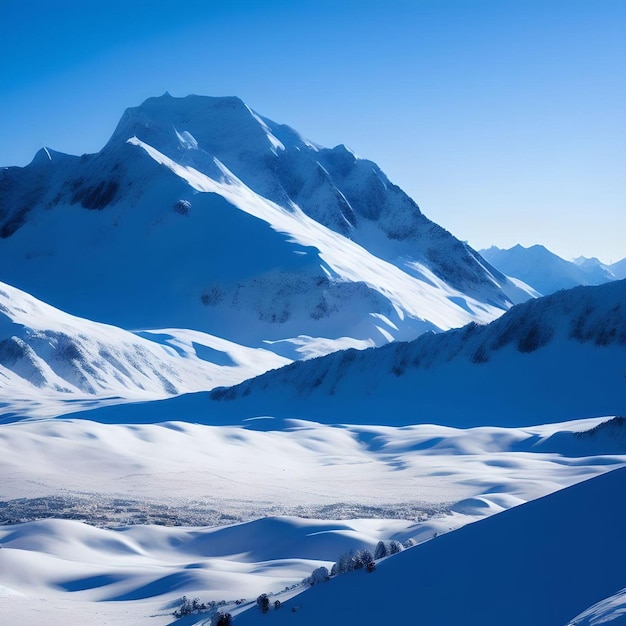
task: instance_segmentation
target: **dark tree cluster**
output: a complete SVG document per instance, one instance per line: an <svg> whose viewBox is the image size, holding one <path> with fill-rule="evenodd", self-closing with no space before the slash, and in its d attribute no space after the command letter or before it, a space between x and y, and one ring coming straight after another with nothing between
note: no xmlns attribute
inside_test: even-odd
<svg viewBox="0 0 626 626"><path fill-rule="evenodd" d="M366 550L352 550L341 555L336 563L332 567L330 576L333 576L355 570L364 568L368 568L370 563L373 563L374 559L369 550L365 549Z"/></svg>

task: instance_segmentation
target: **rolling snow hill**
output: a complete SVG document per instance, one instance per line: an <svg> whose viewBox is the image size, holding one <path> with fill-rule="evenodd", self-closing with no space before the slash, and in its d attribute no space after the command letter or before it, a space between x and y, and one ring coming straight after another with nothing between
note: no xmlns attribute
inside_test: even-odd
<svg viewBox="0 0 626 626"><path fill-rule="evenodd" d="M597 285L626 277L620 269L619 262L613 265L605 265L595 258L590 259L582 257L573 261L568 261L551 252L543 246L537 245L526 248L519 244L509 249L500 249L494 246L480 251L481 255L502 272L508 276L514 277L526 283L543 295L548 295L562 289L567 289L582 285Z"/></svg>
<svg viewBox="0 0 626 626"><path fill-rule="evenodd" d="M444 510L453 505L461 512L470 510L482 516L546 494L560 486L566 486L626 461L625 420L603 418L514 429L498 427L459 429L427 424L408 427L326 425L314 422L265 418L245 421L239 426L208 426L180 421L160 424L104 424L87 420L66 419L25 421L3 425L0 435L0 470L3 477L2 497L17 503L1 508L0 518L16 521L36 518L44 502L57 513L101 523L149 523L177 519L203 524L252 519L261 515L299 515L315 517L418 517L422 512Z"/></svg>
<svg viewBox="0 0 626 626"><path fill-rule="evenodd" d="M237 98L172 97L167 94L126 111L108 144L98 154L73 157L43 148L25 168L4 168L0 173L0 261L2 279L70 313L126 328L186 328L207 332L251 347L265 347L290 358L314 356L350 346L361 348L414 337L428 330L441 330L494 319L515 302L529 298L532 290L506 278L471 249L422 215L416 204L386 178L374 163L358 158L342 146L329 150L312 144L287 127L260 117Z"/></svg>

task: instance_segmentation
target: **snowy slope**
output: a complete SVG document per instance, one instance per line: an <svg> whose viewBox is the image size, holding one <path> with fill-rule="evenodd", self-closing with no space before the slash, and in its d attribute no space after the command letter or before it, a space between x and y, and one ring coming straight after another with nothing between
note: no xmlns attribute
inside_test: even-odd
<svg viewBox="0 0 626 626"><path fill-rule="evenodd" d="M626 487L626 470L621 469L460 529L400 553L380 563L374 573L368 574L362 570L342 575L325 584L316 585L267 616L254 608L238 617L235 623L310 626L331 621L335 624L423 624L447 626L458 624L489 626L543 626L566 625L572 617L595 602L617 593L624 585L623 566L626 544L622 523L626 510L623 498L618 496Z"/></svg>
<svg viewBox="0 0 626 626"><path fill-rule="evenodd" d="M360 352L346 351L311 361L295 363L229 389L212 391L210 404L203 407L205 419L217 421L244 416L263 415L317 419L332 423L341 422L391 424L436 423L456 426L537 424L594 415L626 413L626 392L624 375L626 359L626 281L616 281L597 287L581 287L517 306L487 326L472 325L438 335L425 335L410 343L398 343ZM167 402L154 415L167 416ZM132 421L132 406L124 418ZM138 417L143 409L138 406L135 410Z"/></svg>
<svg viewBox="0 0 626 626"><path fill-rule="evenodd" d="M544 295L548 295L562 289L567 289L582 285L597 285L624 277L613 272L611 266L604 265L597 259L587 259L582 257L573 261L568 261L551 252L543 246L537 245L526 248L519 244L507 250L498 248L494 246L480 251L481 255L506 275L520 279Z"/></svg>
<svg viewBox="0 0 626 626"><path fill-rule="evenodd" d="M412 199L390 182L375 163L358 157L342 144L331 150L315 145L290 128L258 115L238 98L211 98L195 96L179 99L167 95L149 99L140 106L126 111L111 140L111 144L136 137L175 161L212 176L215 166L206 155L211 155L253 191L287 209L296 206L319 223L350 238L382 258L391 261L420 278L424 278L423 266L451 286L471 296L502 303L506 301L497 287L505 286L519 297L526 298L498 272L489 266L471 249L425 217Z"/></svg>
<svg viewBox="0 0 626 626"><path fill-rule="evenodd" d="M620 591L608 598L603 599L568 622L567 626L599 626L602 624L608 624L611 626L623 626L626 622L626 589L621 589Z"/></svg>
<svg viewBox="0 0 626 626"><path fill-rule="evenodd" d="M309 143L292 130L259 117L237 98L172 98L164 95L126 112L108 144L98 154L70 157L45 149L25 168L4 168L0 174L0 263L4 280L70 313L128 328L188 327L256 347L270 340L268 347L292 359L323 354L341 347L379 345L393 339L409 339L427 330L445 330L471 321L488 322L516 301L530 297L529 290L505 278L465 245L425 218L412 200L390 183L373 163L358 159L344 149L325 150Z"/></svg>
<svg viewBox="0 0 626 626"><path fill-rule="evenodd" d="M0 398L2 402L0 413L7 418L7 414L54 414L78 408L77 403L82 400L94 404L96 399L110 399L114 401L163 398L176 394L211 388L229 382L240 381L272 368L287 364L287 360L267 350L247 348L203 333L172 329L134 334L119 328L75 317L56 309L9 285L0 282Z"/></svg>
<svg viewBox="0 0 626 626"><path fill-rule="evenodd" d="M445 333L425 335L410 343L397 343L366 351L347 350L309 361L295 363L232 387L148 404L142 403L111 409L105 407L80 416L110 423L144 423L183 419L212 424L239 423L243 418L266 415L317 420L327 423L362 423L399 425L435 423L459 427L486 425L528 425L610 414L626 414L624 380L626 352L626 280L595 287L581 287L519 305L487 326L472 325Z"/></svg>

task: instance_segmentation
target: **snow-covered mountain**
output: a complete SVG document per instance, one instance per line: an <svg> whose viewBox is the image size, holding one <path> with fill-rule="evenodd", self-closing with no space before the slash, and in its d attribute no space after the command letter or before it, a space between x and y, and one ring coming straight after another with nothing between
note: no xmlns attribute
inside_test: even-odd
<svg viewBox="0 0 626 626"><path fill-rule="evenodd" d="M373 162L358 158L342 145L330 150L313 144L288 127L259 116L237 98L172 97L167 94L126 111L108 144L97 154L72 157L43 148L26 168L4 168L0 173L0 262L3 280L73 314L127 328L192 328L255 347L264 345L289 357L315 356L346 346L364 347L416 336L427 330L445 330L472 321L487 322L517 301L529 298L531 290L503 276L474 251L425 217L408 196L392 184Z"/></svg>
<svg viewBox="0 0 626 626"><path fill-rule="evenodd" d="M319 419L329 423L347 422L385 424L435 423L456 426L535 424L591 416L626 412L626 394L624 374L626 365L626 281L621 280L594 287L580 287L518 305L490 324L483 326L473 324L441 334L426 334L412 342L398 343L363 351L348 350L305 362L298 362L227 389L217 389L210 394L211 402L203 407L206 418L218 420L238 416L267 415ZM167 414L167 402L160 408Z"/></svg>
<svg viewBox="0 0 626 626"><path fill-rule="evenodd" d="M531 286L541 294L548 295L562 289L567 289L581 285L597 285L614 280L626 277L619 263L612 265L605 265L596 258L590 258L580 257L573 261L568 261L553 253L541 245L536 245L526 248L519 244L509 249L501 249L494 246L480 251L481 255L502 272L508 276L514 277Z"/></svg>
<svg viewBox="0 0 626 626"><path fill-rule="evenodd" d="M92 405L97 398L112 401L130 400L151 400L181 393L203 390L227 383L235 383L267 370L287 364L288 360L267 350L247 348L201 332L168 329L134 334L116 327L79 318L60 311L11 286L0 282L0 412L7 420L7 413L26 415L56 414L78 408L80 401Z"/></svg>

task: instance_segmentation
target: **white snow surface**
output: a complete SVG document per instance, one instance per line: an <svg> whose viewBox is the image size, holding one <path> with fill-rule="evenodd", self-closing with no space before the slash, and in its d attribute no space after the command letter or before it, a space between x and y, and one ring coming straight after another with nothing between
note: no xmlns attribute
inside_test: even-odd
<svg viewBox="0 0 626 626"><path fill-rule="evenodd" d="M619 463L624 445L602 437L579 440L572 432L598 425L598 420L515 429L491 427L462 430L432 425L399 427L345 425L334 426L311 422L265 418L248 421L242 426L219 427L179 422L156 424L103 424L86 420L61 419L18 422L4 425L0 431L0 473L3 477L2 498L37 497L74 493L106 497L140 497L147 502L164 502L181 505L196 500L214 503L222 512L241 517L249 511L304 513L329 505L400 508L407 503L435 505L479 497L490 500L492 493L505 493L524 501L605 470L606 463ZM551 438L557 431L570 433L555 444ZM605 453L618 456L606 459Z"/></svg>
<svg viewBox="0 0 626 626"><path fill-rule="evenodd" d="M360 570L339 576L327 583L316 585L300 595L287 601L269 617L254 609L239 616L236 623L243 626L259 624L313 626L331 620L333 624L423 624L449 626L464 624L475 626L548 626L568 624L568 616L601 598L611 596L617 605L623 597L613 595L623 587L626 538L623 533L624 499L619 496L626 487L626 469L620 469L437 538L386 559L370 574Z"/></svg>
<svg viewBox="0 0 626 626"><path fill-rule="evenodd" d="M10 624L124 624L172 624L173 601L183 595L207 601L253 599L264 591L283 601L304 589L300 586L285 592L322 564L329 568L342 552L355 548L372 550L380 539L423 542L475 521L523 503L626 464L626 436L612 436L606 429L623 430L622 422L597 419L523 429L483 428L460 430L431 425L407 427L331 426L299 421L252 420L246 427L213 427L183 423L139 425L109 425L86 421L57 419L14 423L0 426L0 469L3 499L59 495L84 497L84 519L92 518L109 498L133 498L139 505L192 506L200 502L240 517L293 511L306 512L364 510L410 510L409 504L442 513L420 518L324 520L280 515L223 527L178 528L142 525L99 529L79 521L52 519L0 526L0 610ZM519 549L498 547L500 538L514 538L525 546L548 540L555 546L550 562L563 558L559 547L566 540L571 553L589 558L585 546L603 534L596 526L615 523L606 508L622 499L594 494L578 500L578 514L561 505L545 513L540 509L503 531L493 530L422 558L418 547L383 562L370 578L363 572L341 576L312 593L331 593L327 600L310 600L309 592L292 600L300 608L293 617L289 606L263 619L297 619L301 624L319 623L318 607L332 606L339 616L353 612L363 593L351 585L375 584L366 597L386 597L395 585L400 591L414 569L430 576L419 585L411 584L417 594L433 594L431 599L384 603L403 624L411 611L423 618L447 592L454 597L462 588L463 602L484 605L485 624L494 623L504 601L492 601L493 582L483 584L491 567L491 577L503 574L491 562L505 554L511 557L511 575L528 582L539 571L544 547L518 568ZM590 592L563 607L567 619L600 598ZM366 603L358 623L377 624L378 603ZM538 536L540 520L561 525L563 539L550 530ZM236 618L243 623L256 623L255 609ZM249 606L230 603L224 609L236 613ZM583 560L579 562L579 576L593 568ZM425 545L448 545L441 536ZM188 623L208 623L208 613ZM457 571L459 579L451 588L450 573ZM335 617L340 624L353 618Z"/></svg>

